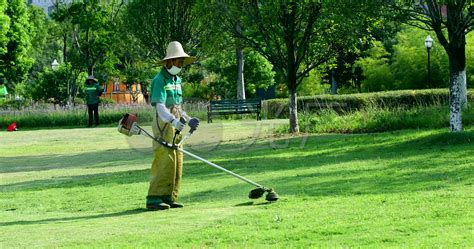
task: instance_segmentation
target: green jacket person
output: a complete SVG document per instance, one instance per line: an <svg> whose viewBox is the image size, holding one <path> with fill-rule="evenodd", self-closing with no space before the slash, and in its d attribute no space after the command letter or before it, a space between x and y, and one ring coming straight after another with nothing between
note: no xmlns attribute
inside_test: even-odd
<svg viewBox="0 0 474 249"><path fill-rule="evenodd" d="M99 115L98 108L100 100L100 97L103 92L103 89L99 86L98 81L93 75L91 75L87 78L86 83L86 91L85 89L86 97L86 102L88 110L88 127L92 127L93 118L94 116L95 124L97 127L99 124Z"/></svg>
<svg viewBox="0 0 474 249"><path fill-rule="evenodd" d="M182 100L182 93L181 78L177 75L181 70L182 66L192 60L190 56L184 52L181 44L175 40L167 46L166 56L162 61L164 66L161 70L154 78L151 85L151 104L156 107L156 111L154 115L154 120L152 125L154 136L164 140L169 143L173 143L173 138L176 130L182 130L185 125L180 120L182 116L194 129L199 125L199 121L195 118L189 117L181 108ZM152 210L160 210L172 208L180 208L184 206L177 202L182 175L183 156L182 152L165 147L154 141L153 140L154 158L152 165L150 183L148 193L146 200L146 208ZM179 135L175 141L176 145L183 138Z"/></svg>

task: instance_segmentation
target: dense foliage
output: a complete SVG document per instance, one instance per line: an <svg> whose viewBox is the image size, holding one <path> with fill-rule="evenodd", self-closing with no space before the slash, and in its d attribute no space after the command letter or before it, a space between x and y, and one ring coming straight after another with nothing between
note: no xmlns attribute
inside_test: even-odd
<svg viewBox="0 0 474 249"><path fill-rule="evenodd" d="M30 54L32 41L33 37L31 35L33 29L29 20L29 16L26 3L22 0L8 0L5 7L5 2L0 2L0 10L2 10L3 19L0 15L1 26L0 31L1 36L0 41L0 77L6 78L7 84L6 84L10 91L15 88L16 84L24 82L27 78L28 72L33 63L33 59Z"/></svg>
<svg viewBox="0 0 474 249"><path fill-rule="evenodd" d="M449 57L436 33L417 28L417 22L403 25L407 16L386 4L353 2L349 4L330 1L295 1L269 2L253 0L232 1L222 0L209 2L197 0L163 1L94 1L55 2L49 19L40 9L19 0L0 0L0 77L5 78L10 96L35 101L46 101L63 105L73 104L82 96L80 75L93 73L101 83L118 79L128 85L139 83L144 91L160 68L160 60L165 55L167 43L172 40L180 41L188 53L196 56L196 62L185 67L181 74L185 83L184 94L187 99L200 100L235 98L242 95L242 73L246 98L257 97L257 91L269 90L271 96L293 99L292 113L296 115L298 110L296 96L309 96L325 94L385 91L389 90L446 88L450 86ZM474 35L466 30L465 54L466 58L466 80L468 88L474 86ZM428 33L434 39L430 63L431 78L427 73L427 54L423 42ZM66 71L54 73L48 69L55 58Z"/></svg>
<svg viewBox="0 0 474 249"><path fill-rule="evenodd" d="M194 88L207 88L210 95L205 97L210 99L220 97L226 99L230 99L235 98L237 89L236 86L237 72L235 62L235 51L230 50L218 53L214 56L207 59L202 62L202 66L205 71L205 77L203 77L203 84ZM252 50L244 50L245 60L245 87L247 97L255 97L257 88L265 89L274 84L274 77L275 73L272 69L271 64L260 55Z"/></svg>

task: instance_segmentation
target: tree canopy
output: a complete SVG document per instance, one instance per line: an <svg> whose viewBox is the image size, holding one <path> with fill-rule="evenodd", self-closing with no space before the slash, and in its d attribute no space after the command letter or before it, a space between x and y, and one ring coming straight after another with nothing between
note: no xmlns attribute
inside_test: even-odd
<svg viewBox="0 0 474 249"><path fill-rule="evenodd" d="M138 39L142 46L148 50L148 57L156 62L161 60L165 56L167 44L172 41L178 41L182 44L187 52L196 44L193 35L194 30L193 28L197 18L193 13L194 0L177 0L173 1L161 0L152 1L144 0L136 0L129 3L124 17L125 19L124 23L131 34Z"/></svg>
<svg viewBox="0 0 474 249"><path fill-rule="evenodd" d="M3 8L6 16L0 17L2 24L0 31L5 33L4 37L0 38L0 45L4 44L0 49L0 73L7 81L7 86L12 92L15 88L16 84L24 82L27 78L28 72L34 61L30 54L31 44L31 38L30 36L31 28L29 20L28 11L25 1L21 0L9 0L5 6L3 0L0 4L0 9ZM3 27L3 23L7 24Z"/></svg>
<svg viewBox="0 0 474 249"><path fill-rule="evenodd" d="M290 132L299 132L297 96L329 92L331 82L336 82L341 93L398 89L417 89L449 86L451 90L453 130L460 130L460 111L466 86L472 84L473 63L469 63L472 47L469 36L474 24L473 2L464 0L434 1L357 1L345 2L325 0L319 1L293 0L270 1L254 0L205 0L149 1L143 0L125 1L121 0L55 1L53 14L48 19L41 11L18 0L0 0L0 77L6 78L9 91L14 92L16 85L23 97L34 97L26 92L35 85L53 80L59 75L66 79L56 87L61 94L51 98L62 98L65 91L69 102L79 94L82 82L78 81L83 73L94 74L102 83L118 78L128 86L139 82L144 90L160 66L159 62L165 56L167 44L173 40L180 41L188 53L199 56L197 62L183 70L186 95L203 99L254 96L257 88L276 87L278 96L289 98ZM432 34L436 45L431 51L432 82L428 83L426 76L426 51L420 40L428 34ZM52 59L57 59L63 68L60 72L48 72ZM409 23L413 28L408 28L401 23Z"/></svg>

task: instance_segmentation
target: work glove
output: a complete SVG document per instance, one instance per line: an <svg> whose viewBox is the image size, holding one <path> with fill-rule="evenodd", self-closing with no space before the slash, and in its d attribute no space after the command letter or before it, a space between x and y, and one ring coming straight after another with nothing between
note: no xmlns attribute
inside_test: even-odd
<svg viewBox="0 0 474 249"><path fill-rule="evenodd" d="M188 123L189 127L190 125L191 131L192 131L196 130L198 127L200 122L199 119L195 118L191 118Z"/></svg>
<svg viewBox="0 0 474 249"><path fill-rule="evenodd" d="M180 120L174 119L173 119L171 123L175 128L176 130L181 131L184 129L185 125L184 123L180 122Z"/></svg>

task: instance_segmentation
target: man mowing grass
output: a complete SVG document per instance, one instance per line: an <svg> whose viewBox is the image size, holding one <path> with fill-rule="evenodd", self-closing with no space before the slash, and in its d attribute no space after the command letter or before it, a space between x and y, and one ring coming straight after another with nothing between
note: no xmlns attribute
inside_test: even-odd
<svg viewBox="0 0 474 249"><path fill-rule="evenodd" d="M185 123L188 122L192 129L196 129L199 124L199 120L188 116L181 108L182 99L181 78L177 76L183 65L191 62L194 59L184 52L181 43L174 41L168 44L165 58L162 61L163 67L153 80L151 86L151 103L156 109L152 126L154 136L169 143L178 143L183 139L181 135L177 136L175 141L173 141L174 137L176 131L180 131L185 127ZM161 145L157 142L153 140L154 158L152 165L150 184L146 201L146 207L150 210L162 210L172 208L180 208L184 206L177 202L182 174L183 153L166 147Z"/></svg>

